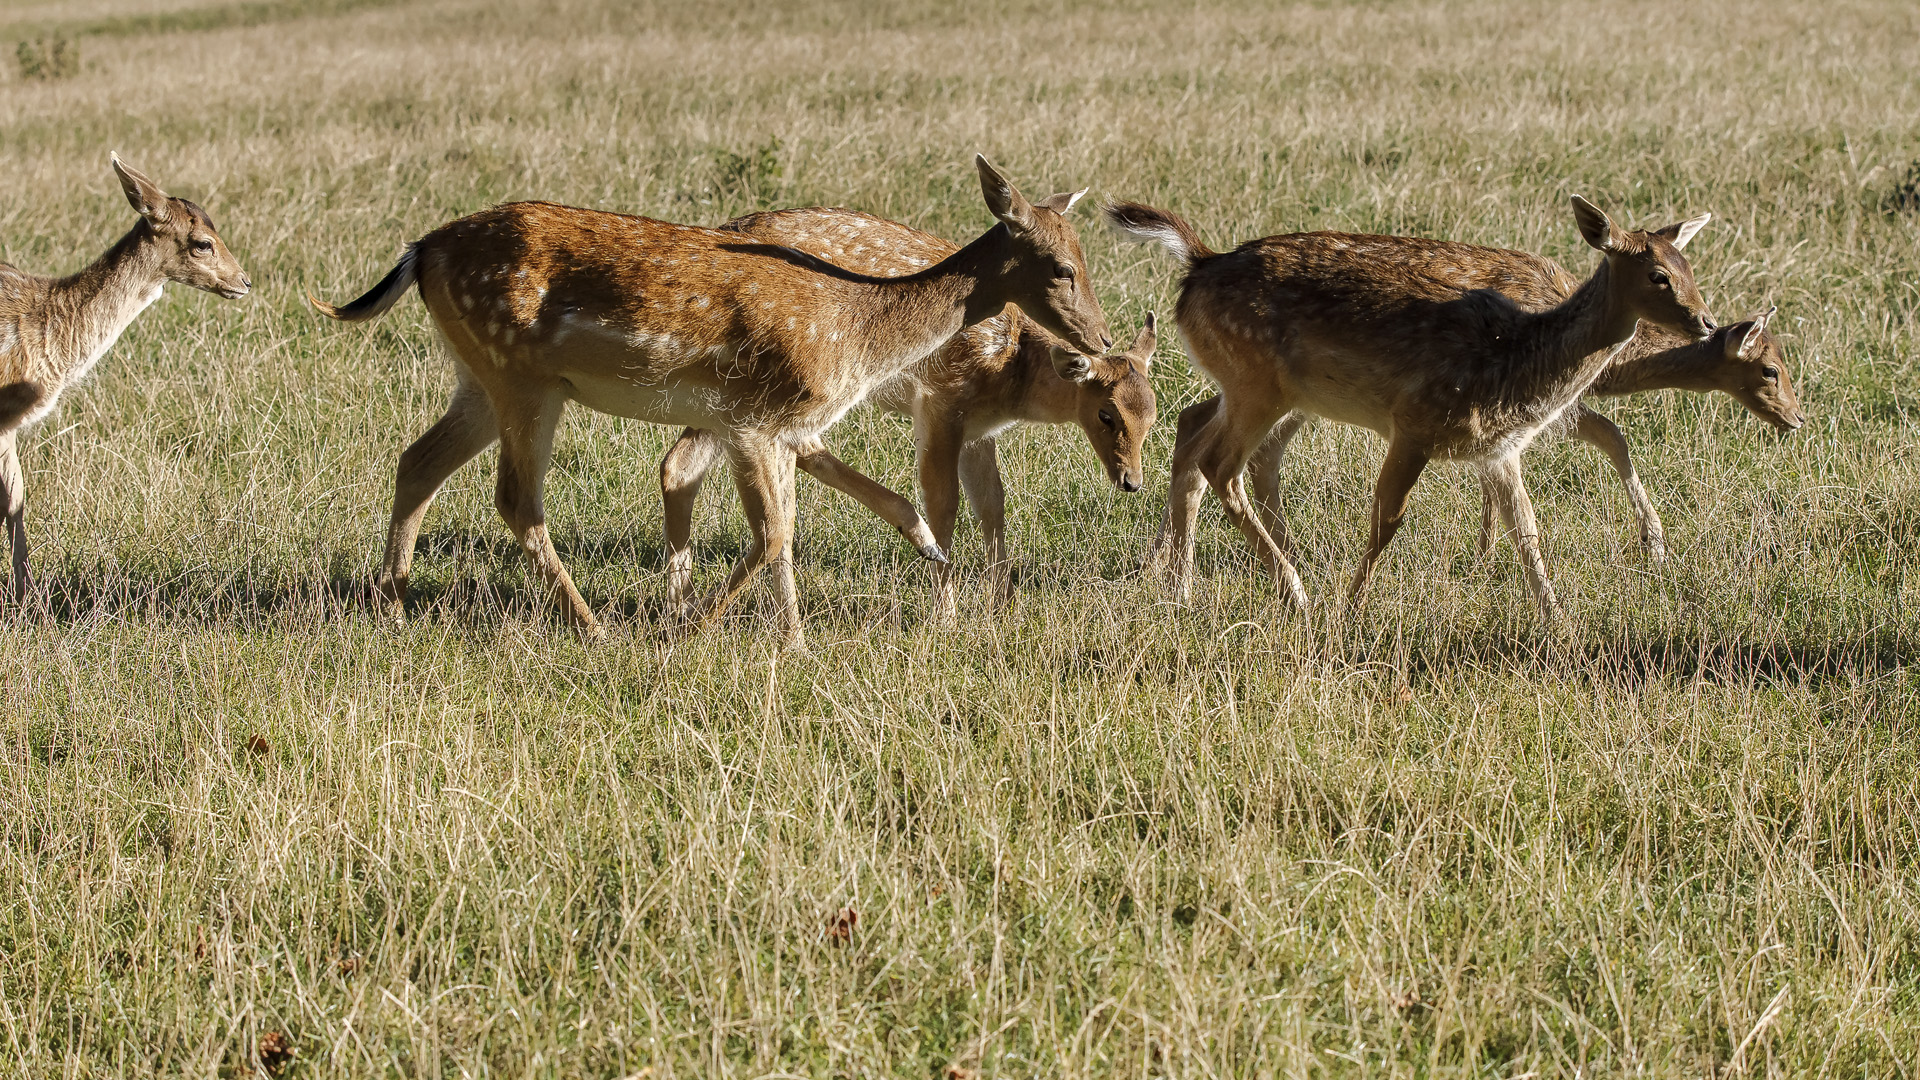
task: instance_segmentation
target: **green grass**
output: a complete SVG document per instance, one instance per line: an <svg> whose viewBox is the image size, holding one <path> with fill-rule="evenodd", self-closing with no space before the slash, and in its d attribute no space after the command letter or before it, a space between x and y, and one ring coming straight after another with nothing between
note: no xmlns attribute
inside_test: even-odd
<svg viewBox="0 0 1920 1080"><path fill-rule="evenodd" d="M173 290L24 444L38 596L0 622L0 1069L26 1076L247 1075L268 1031L293 1040L282 1075L769 1077L979 1076L1914 1076L1920 1056L1920 526L1913 430L1920 217L1896 199L1920 146L1920 14L1900 3L1118 5L671 5L94 1L0 9L0 40L87 34L78 76L0 83L0 258L39 272L74 269L130 225L107 150L207 206L258 288L240 304ZM774 656L758 594L719 630L673 646L656 640L664 590L655 464L675 432L574 411L547 492L559 551L615 635L587 648L545 611L492 504L491 455L455 476L426 523L410 624L384 628L364 609L399 451L437 416L452 381L417 302L364 329L322 323L300 297L348 298L378 279L406 240L493 201L533 196L710 224L762 205L852 205L964 241L987 226L969 160L983 150L1031 195L1082 186L1183 211L1215 246L1293 228L1405 231L1539 251L1588 268L1565 198L1578 191L1634 226L1716 215L1687 253L1723 322L1773 303L1810 424L1781 440L1726 399L1666 394L1611 404L1668 525L1669 562L1646 563L1606 462L1582 446L1543 441L1526 460L1573 641L1547 645L1508 547L1477 561L1478 490L1461 470L1433 469L1361 612L1288 613L1215 509L1203 515L1194 601L1180 608L1135 568L1158 523L1176 411L1212 391L1165 339L1147 495L1112 490L1073 431L1033 429L1002 440L1021 593L1010 616L987 611L975 535L962 527L960 624L928 623L924 568L890 530L845 499L802 480L798 571L812 654ZM1332 598L1360 552L1378 439L1322 424L1296 441L1283 490L1310 591ZM1174 269L1093 226L1082 235L1117 337L1173 302ZM837 454L910 492L913 448L902 423L857 412L828 437ZM713 584L747 541L723 483L701 508L698 584ZM828 928L844 906L860 914L844 944Z"/></svg>

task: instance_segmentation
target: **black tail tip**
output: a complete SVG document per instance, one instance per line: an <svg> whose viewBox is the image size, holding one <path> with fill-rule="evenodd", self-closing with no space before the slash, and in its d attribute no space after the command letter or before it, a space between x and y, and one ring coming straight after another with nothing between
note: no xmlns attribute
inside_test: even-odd
<svg viewBox="0 0 1920 1080"><path fill-rule="evenodd" d="M41 402L45 391L39 384L31 381L20 381L0 387L0 431L10 428Z"/></svg>

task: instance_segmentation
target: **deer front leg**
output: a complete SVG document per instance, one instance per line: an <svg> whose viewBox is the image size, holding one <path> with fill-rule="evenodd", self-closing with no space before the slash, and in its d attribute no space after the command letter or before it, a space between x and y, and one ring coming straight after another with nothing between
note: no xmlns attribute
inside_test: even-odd
<svg viewBox="0 0 1920 1080"><path fill-rule="evenodd" d="M995 607L1003 611L1009 609L1013 600L1012 573L1005 542L1005 494L997 459L997 448L993 438L983 438L963 447L958 461L960 482L968 500L979 520L986 553L990 586L993 590Z"/></svg>
<svg viewBox="0 0 1920 1080"><path fill-rule="evenodd" d="M731 472L753 538L747 550L736 563L725 583L694 606L679 631L691 631L718 619L758 572L771 564L776 594L777 631L787 648L804 648L792 563L792 543L794 528L794 454L785 444L757 440L727 447Z"/></svg>
<svg viewBox="0 0 1920 1080"><path fill-rule="evenodd" d="M944 418L915 419L919 475L928 520L936 541L944 551L950 551L957 520L960 495L960 457L962 446L962 433L955 424L943 422ZM951 620L957 616L951 581L951 563L934 564L931 604L934 618L941 621Z"/></svg>
<svg viewBox="0 0 1920 1080"><path fill-rule="evenodd" d="M15 605L23 603L31 584L28 566L28 547L24 523L25 503L24 479L19 460L15 432L0 437L0 513L4 513L11 554L11 581L10 594Z"/></svg>
<svg viewBox="0 0 1920 1080"><path fill-rule="evenodd" d="M935 563L946 563L947 556L941 544L909 500L847 465L825 449L816 438L795 447L797 466L826 485L850 496L895 528L928 560Z"/></svg>
<svg viewBox="0 0 1920 1080"><path fill-rule="evenodd" d="M1183 409L1178 419L1176 439L1170 472L1168 504L1159 533L1143 561L1143 569L1164 571L1177 601L1185 602L1193 569L1194 549L1194 531L1206 480L1197 465L1201 441L1220 410L1222 399L1218 395Z"/></svg>
<svg viewBox="0 0 1920 1080"><path fill-rule="evenodd" d="M1578 408L1576 436L1599 450L1607 456L1625 487L1640 533L1642 547L1655 562L1665 558L1663 525L1635 470L1626 440L1614 422L1581 404Z"/></svg>
<svg viewBox="0 0 1920 1080"><path fill-rule="evenodd" d="M1279 501L1280 467L1283 456L1295 435L1303 428L1310 416L1297 409L1284 416L1260 444L1249 463L1248 471L1252 482L1252 497L1262 523L1279 549L1291 559L1297 558Z"/></svg>
<svg viewBox="0 0 1920 1080"><path fill-rule="evenodd" d="M554 548L546 525L543 497L544 479L550 464L553 438L566 401L558 389L544 388L530 391L499 407L500 455L495 504L550 593L559 599L570 622L588 639L599 639L606 633L575 586Z"/></svg>
<svg viewBox="0 0 1920 1080"><path fill-rule="evenodd" d="M1411 490L1430 458L1421 450L1399 438L1390 443L1374 492L1371 515L1369 544L1353 577L1348 596L1350 605L1357 605L1363 594L1379 557L1398 531L1404 519Z"/></svg>
<svg viewBox="0 0 1920 1080"><path fill-rule="evenodd" d="M482 390L463 372L444 416L402 453L396 472L394 501L380 575L375 582L376 597L388 606L393 617L403 618L410 566L424 515L447 478L498 438L498 427L493 409Z"/></svg>
<svg viewBox="0 0 1920 1080"><path fill-rule="evenodd" d="M663 503L663 528L667 552L667 603L675 618L686 618L692 595L692 569L691 534L699 492L707 475L724 453L724 447L714 433L688 427L664 457L660 465L660 481Z"/></svg>
<svg viewBox="0 0 1920 1080"><path fill-rule="evenodd" d="M1523 570L1533 591L1543 619L1553 631L1564 634L1570 629L1555 596L1539 546L1538 527L1517 456L1483 463L1482 468L1483 483L1489 492L1505 527L1515 543Z"/></svg>

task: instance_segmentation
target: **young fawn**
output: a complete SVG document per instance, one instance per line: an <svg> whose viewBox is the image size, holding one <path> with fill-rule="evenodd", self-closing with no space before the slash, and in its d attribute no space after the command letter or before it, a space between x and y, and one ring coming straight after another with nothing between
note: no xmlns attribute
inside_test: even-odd
<svg viewBox="0 0 1920 1080"><path fill-rule="evenodd" d="M937 550L950 549L962 489L979 520L999 602L1011 600L1004 529L1005 499L997 459L996 436L1018 423L1079 424L1111 481L1124 492L1143 487L1142 443L1155 418L1155 396L1148 376L1155 344L1152 315L1127 351L1092 359L1068 350L1013 308L961 331L926 359L872 390L871 401L912 421L921 491ZM950 243L899 223L850 210L807 208L749 214L721 227L786 246L859 273L890 276L911 274L955 253ZM671 602L683 603L690 592L692 517L700 485L721 454L721 441L711 432L689 428L661 462ZM800 458L799 466L824 482L850 494L911 536L920 519L910 502L867 479L824 450ZM949 564L934 559L933 607L938 617L955 611Z"/></svg>
<svg viewBox="0 0 1920 1080"><path fill-rule="evenodd" d="M1698 339L1715 329L1681 250L1708 218L1702 217L1654 231L1625 232L1590 202L1575 196L1574 214L1584 239L1604 256L1591 277L1550 309L1529 311L1495 288L1460 290L1452 282L1469 266L1497 280L1517 253L1426 239L1319 233L1272 236L1217 254L1177 215L1132 203L1107 208L1110 221L1134 238L1161 243L1189 265L1176 314L1194 364L1222 387L1220 405L1203 421L1181 431L1176 441L1168 520L1176 592L1183 597L1192 571L1193 531L1203 476L1288 597L1302 607L1308 600L1294 566L1253 512L1240 474L1275 423L1295 409L1380 432L1390 444L1374 493L1369 543L1349 588L1350 603L1362 596L1374 564L1403 521L1411 487L1434 457L1476 463L1516 546L1542 615L1554 626L1564 623L1538 547L1537 527L1518 458L1532 438L1583 395L1643 319Z"/></svg>
<svg viewBox="0 0 1920 1080"><path fill-rule="evenodd" d="M153 182L112 155L110 163L132 208L141 216L135 226L91 265L68 278L43 278L0 263L0 485L0 509L4 510L12 550L12 595L18 601L29 587L28 552L24 523L25 493L17 443L20 431L46 417L65 391L81 380L142 311L160 297L165 282L175 281L233 299L247 295L252 283L220 238L206 212L190 201L169 196Z"/></svg>
<svg viewBox="0 0 1920 1080"><path fill-rule="evenodd" d="M1703 341L1693 341L1643 323L1615 361L1595 381L1573 411L1573 435L1605 453L1625 487L1645 549L1654 560L1664 559L1664 527L1636 472L1625 437L1614 423L1590 408L1585 400L1666 389L1725 393L1784 433L1798 429L1805 419L1776 338L1768 330L1772 309L1748 321L1720 328ZM1279 503L1279 466L1289 442L1312 417L1296 409L1278 423L1249 461L1251 496L1264 526L1284 553L1293 555ZM1484 554L1492 548L1495 509L1491 490L1482 484L1483 504L1477 551ZM1218 395L1182 411L1180 424L1183 431L1204 422L1220 402ZM1523 304L1538 299L1523 289L1509 289L1508 294Z"/></svg>
<svg viewBox="0 0 1920 1080"><path fill-rule="evenodd" d="M508 204L449 223L412 244L384 281L344 308L313 300L322 313L346 321L366 321L386 311L415 284L456 360L457 384L445 416L402 455L379 591L398 608L404 603L411 554L425 509L450 473L497 439L501 444L496 504L549 590L561 598L572 621L591 637L604 632L560 561L546 529L542 490L556 425L568 400L615 415L712 431L725 452L754 539L726 582L687 615L691 625L716 617L760 569L772 563L782 636L797 647L803 638L791 564L795 458L818 453L821 434L878 384L928 355L964 327L998 315L1009 302L1084 353L1099 353L1110 343L1076 234L1057 208L1067 196L1031 204L983 158L976 158L983 194L999 224L958 252L905 278L879 278L850 272L800 252L729 232L543 203Z"/></svg>

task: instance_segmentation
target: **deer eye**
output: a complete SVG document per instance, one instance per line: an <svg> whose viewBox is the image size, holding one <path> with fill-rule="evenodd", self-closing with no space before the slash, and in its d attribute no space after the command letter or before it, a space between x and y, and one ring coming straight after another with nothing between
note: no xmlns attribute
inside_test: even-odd
<svg viewBox="0 0 1920 1080"><path fill-rule="evenodd" d="M1054 276L1058 279L1066 279L1071 280L1075 275L1074 269L1072 265L1063 261L1058 261L1054 269Z"/></svg>
<svg viewBox="0 0 1920 1080"><path fill-rule="evenodd" d="M1104 409L1098 413L1100 421L1108 428L1111 429L1116 427L1116 421L1113 415L1108 411Z"/></svg>
<svg viewBox="0 0 1920 1080"><path fill-rule="evenodd" d="M1773 381L1777 380L1779 373L1778 369L1770 365L1762 367L1761 372L1762 376L1769 381Z"/></svg>
<svg viewBox="0 0 1920 1080"><path fill-rule="evenodd" d="M1649 276L1650 281L1655 285L1661 287L1668 287L1670 284L1670 277L1665 271L1656 269L1651 272Z"/></svg>
<svg viewBox="0 0 1920 1080"><path fill-rule="evenodd" d="M191 244L194 254L199 255L206 255L211 253L213 249L212 241L207 239L194 239Z"/></svg>

